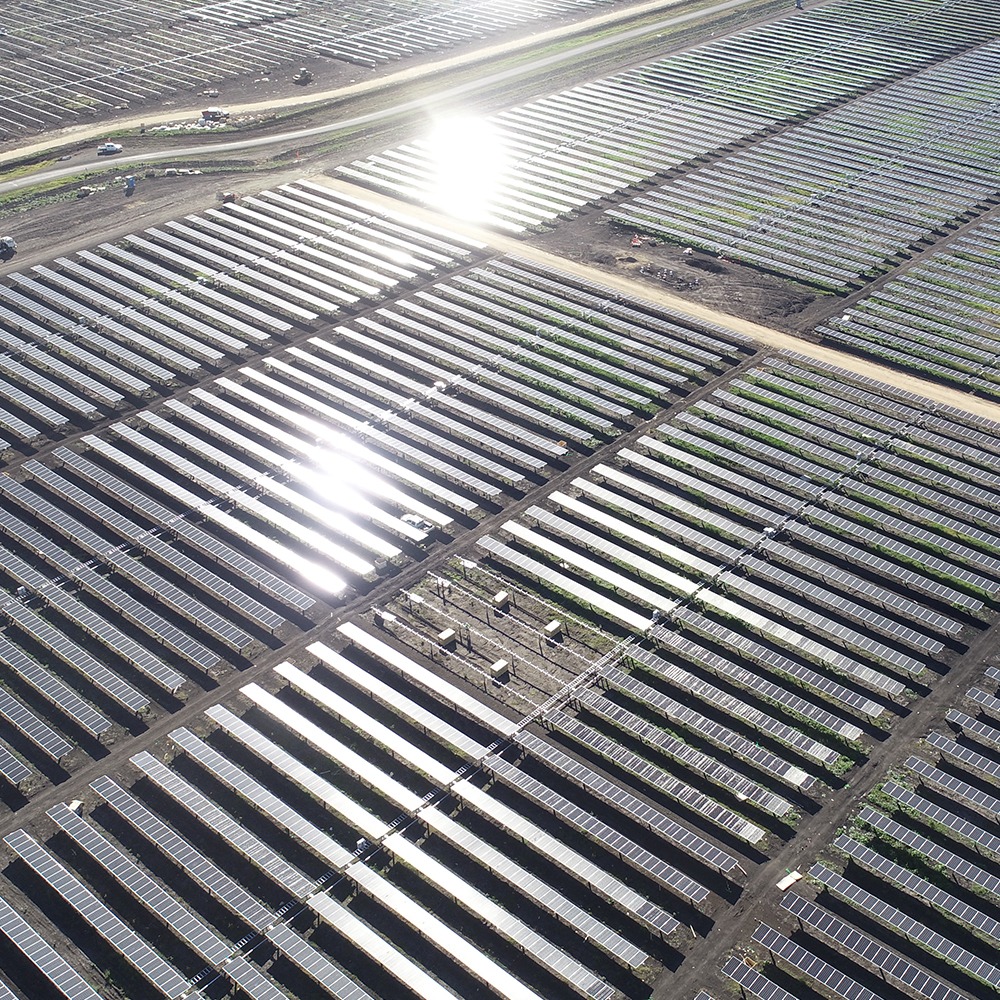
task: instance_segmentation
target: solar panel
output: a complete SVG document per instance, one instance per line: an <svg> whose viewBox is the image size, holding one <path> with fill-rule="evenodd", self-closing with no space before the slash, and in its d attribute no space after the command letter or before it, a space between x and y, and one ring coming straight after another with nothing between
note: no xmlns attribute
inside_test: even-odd
<svg viewBox="0 0 1000 1000"><path fill-rule="evenodd" d="M497 776L570 826L580 830L597 842L641 870L645 874L689 898L698 898L705 891L701 885L683 874L673 866L637 844L571 801L502 758L491 756L484 763ZM664 934L672 933L679 925L671 915L655 916L651 911L647 918Z"/></svg>
<svg viewBox="0 0 1000 1000"><path fill-rule="evenodd" d="M18 699L13 696L4 688L0 688L0 714L37 745L54 760L59 760L73 749L73 745L57 733L44 721Z"/></svg>
<svg viewBox="0 0 1000 1000"><path fill-rule="evenodd" d="M412 900L379 874L359 863L355 863L346 872L365 891L466 969L479 980L488 984L509 1000L544 1000L541 996L518 980L481 951L479 947L458 934L437 917Z"/></svg>
<svg viewBox="0 0 1000 1000"><path fill-rule="evenodd" d="M590 550L609 557L614 561L628 566L643 576L654 579L670 589L690 596L697 588L696 582L667 568L660 562L680 562L697 574L704 573L713 577L721 567L701 559L685 549L639 529L618 518L614 518L556 491L550 495L549 500L596 523L600 526L655 554L656 560L647 559L612 541L605 531L593 532L535 505L528 508L523 516L560 534L571 538Z"/></svg>
<svg viewBox="0 0 1000 1000"><path fill-rule="evenodd" d="M11 288L1 288L0 300L11 303L22 309L29 315L36 316L45 322L45 327L29 321L17 324L41 342L52 348L55 353L73 359L84 371L95 370L112 382L125 387L131 392L139 394L149 391L149 384L139 379L75 342L53 331L62 330L76 334L76 325L53 311ZM115 392L111 398L122 399L121 395Z"/></svg>
<svg viewBox="0 0 1000 1000"><path fill-rule="evenodd" d="M687 743L670 735L660 726L652 723L607 698L601 691L590 689L579 694L576 699L579 705L607 720L645 745L678 761L687 768L703 775L711 782L729 791L742 801L749 800L761 808L777 816L786 815L793 808L788 800L769 791L756 782Z"/></svg>
<svg viewBox="0 0 1000 1000"><path fill-rule="evenodd" d="M525 475L508 464L495 461L472 448L459 444L447 437L425 428L420 423L406 419L403 415L385 406L370 402L366 398L339 388L336 384L277 358L266 359L267 367L308 387L309 391L333 400L362 415L364 420L371 423L383 423L402 436L420 441L423 446L448 457L451 462L461 467L470 467L507 484L516 485L524 481ZM472 479L467 485L474 484ZM460 478L467 479L468 474Z"/></svg>
<svg viewBox="0 0 1000 1000"><path fill-rule="evenodd" d="M92 683L121 705L139 715L149 707L149 699L111 670L92 656L82 647L34 611L14 598L0 601L0 611L32 636L34 640L44 646L86 677ZM50 580L32 570L19 559L13 559L0 549L0 563L16 572L33 590L66 615L80 627L108 645L113 651L119 640L128 646L137 645L76 599L69 596Z"/></svg>
<svg viewBox="0 0 1000 1000"><path fill-rule="evenodd" d="M626 381L615 367L561 344L556 349L548 338L524 329L525 315L490 302L489 307L488 331L476 328L476 342L493 349L498 354L514 354L520 360L557 373L579 394L587 387L588 402L600 411L624 419L632 410L649 406L654 395L664 390L633 374ZM432 291L418 291L412 297L446 314L456 315L473 324L484 324L483 303L478 296L464 292L457 287L458 279L451 282L435 284ZM635 392L619 383L618 379L643 389L645 393ZM397 308L409 303L396 301ZM626 405L621 405L614 400L622 400Z"/></svg>
<svg viewBox="0 0 1000 1000"><path fill-rule="evenodd" d="M349 481L360 480L365 492L386 499L443 527L452 523L453 517L439 509L439 505L446 504L464 509L474 509L475 505L419 473L372 451L355 438L350 438L309 417L301 411L288 408L228 379L222 378L215 382L215 388L236 396L253 407L253 413L245 406L236 405L231 399L197 388L191 394L202 403L226 414L235 421L264 435L300 456L301 461L293 465L300 477L308 477L317 461L328 459L345 463L350 470ZM415 494L397 487L392 479L415 486L425 495L432 497L436 503L429 504ZM284 424L290 425L297 433L286 430ZM259 412L267 413L267 417L258 416Z"/></svg>
<svg viewBox="0 0 1000 1000"><path fill-rule="evenodd" d="M322 892L311 895L306 902L320 918L372 959L423 1000L458 1000L457 995L436 980L388 941L376 933L349 909Z"/></svg>
<svg viewBox="0 0 1000 1000"><path fill-rule="evenodd" d="M6 900L0 897L0 930L39 971L66 1000L100 1000L99 994L82 977L56 949L43 939L21 914L14 910Z"/></svg>
<svg viewBox="0 0 1000 1000"><path fill-rule="evenodd" d="M469 443L503 459L512 466L540 471L545 468L547 462L505 442L497 434L521 440L544 451L551 451L551 446L543 439L539 442L533 442L531 432L517 428L502 417L490 415L469 404L450 399L440 394L431 395L434 385L425 385L318 338L311 338L309 344L336 356L342 365L330 364L325 358L294 347L287 352L298 360L318 368L329 376L362 392L366 398L372 398L399 410L419 417L424 423L436 426L452 437ZM378 384L353 372L354 367L380 378ZM399 392L383 387L382 382L396 382L405 392ZM454 410L464 419L457 419L440 412L440 408ZM418 401L425 395L433 405L428 406ZM491 434L487 434L479 427L490 427ZM555 454L566 453L563 449Z"/></svg>
<svg viewBox="0 0 1000 1000"><path fill-rule="evenodd" d="M55 458L89 480L117 497L129 507L138 510L168 531L177 535L197 549L204 552L242 577L291 606L305 610L314 604L315 600L263 568L236 550L194 525L187 523L183 517L127 484L84 457L61 447L53 453ZM128 457L108 446L104 454L123 463L127 469L139 464L129 461ZM86 444L94 446L102 441L97 438L86 438ZM153 484L170 485L167 479L153 480Z"/></svg>
<svg viewBox="0 0 1000 1000"><path fill-rule="evenodd" d="M273 631L280 627L285 619L229 582L101 501L93 494L79 488L40 463L33 461L25 464L24 469L61 496L74 502L80 510L89 512L132 544L151 553L159 558L185 579L196 582L221 600Z"/></svg>
<svg viewBox="0 0 1000 1000"><path fill-rule="evenodd" d="M485 923L541 965L546 967L559 978L571 984L579 993L597 1000L609 1000L617 992L579 962L529 926L508 910L500 906L453 871L401 834L395 833L384 838L383 844L402 861L418 872L448 896L463 905Z"/></svg>
<svg viewBox="0 0 1000 1000"><path fill-rule="evenodd" d="M909 939L995 988L1000 988L1000 969L970 952L871 893L820 864L816 864L810 870L809 874L820 881L831 891L903 934Z"/></svg>
<svg viewBox="0 0 1000 1000"><path fill-rule="evenodd" d="M285 775L340 815L351 825L364 832L369 839L377 840L387 832L389 827L287 751L220 705L216 705L206 711L206 715L221 726L230 736L241 743L272 768Z"/></svg>
<svg viewBox="0 0 1000 1000"><path fill-rule="evenodd" d="M636 910L643 919L656 919L674 921L668 915L592 863L465 780L460 780L451 786L453 792L495 820L516 831L519 836L536 849L553 858L577 877L585 880L620 899L627 908ZM258 705L364 781L411 814L418 814L426 801L405 787L282 702L252 683L242 691ZM530 833L524 834L521 827L530 827Z"/></svg>
<svg viewBox="0 0 1000 1000"><path fill-rule="evenodd" d="M400 559L401 551L378 535L358 527L358 521L369 521L409 540L419 542L426 540L427 532L416 528L371 500L365 493L391 494L405 509L416 513L426 505L390 487L386 481L361 468L341 454L335 459L331 450L319 460L320 450L315 441L308 443L286 434L273 423L258 421L262 433L312 458L312 466L291 459L270 447L209 415L204 407L196 409L171 399L165 405L205 431L225 441L228 448L235 448L258 460L270 470L268 479L295 481L297 485L293 493L288 494L289 503L309 512L314 518L389 559ZM228 402L201 392L195 398L211 407L222 409L244 424L255 419ZM325 489L329 479L318 464L336 460L342 471L342 490L332 491ZM279 496L285 496L288 486L280 482L265 487ZM443 515L435 513L433 523L439 523ZM366 489L364 494L358 490L359 485Z"/></svg>
<svg viewBox="0 0 1000 1000"><path fill-rule="evenodd" d="M987 712L995 716L1000 716L1000 699L978 688L973 688L967 692L967 696L973 701L981 706Z"/></svg>
<svg viewBox="0 0 1000 1000"><path fill-rule="evenodd" d="M106 800L110 806L161 852L184 870L197 882L255 929L260 930L273 922L274 915L191 844L106 775L91 783L92 788Z"/></svg>
<svg viewBox="0 0 1000 1000"><path fill-rule="evenodd" d="M64 804L59 804L47 810L47 815L82 848L101 865L110 876L122 885L157 917L164 922L195 951L209 963L217 965L235 952L233 946L225 942L188 908L163 889L130 858L112 844L94 827Z"/></svg>
<svg viewBox="0 0 1000 1000"><path fill-rule="evenodd" d="M161 266L154 261L115 244L105 243L98 246L102 254L126 262L129 271L142 287L147 287L142 283L151 275L166 283L174 298L186 306L187 310L210 319L220 327L237 333L252 341L262 342L268 340L270 335L267 331L282 333L292 329L291 324L280 318L255 307L238 295L230 297L214 286ZM163 256L164 260L183 260L131 234L125 239L139 247L148 247L154 256Z"/></svg>
<svg viewBox="0 0 1000 1000"><path fill-rule="evenodd" d="M337 433L345 432L364 441L374 442L378 447L413 463L478 496L498 497L503 493L500 488L468 472L464 465L443 460L434 453L410 444L407 440L389 433L370 422L355 417L333 406L270 375L247 368L239 370L241 374L324 420L330 431ZM474 509L479 505L459 495L459 509Z"/></svg>
<svg viewBox="0 0 1000 1000"><path fill-rule="evenodd" d="M252 485L263 494L271 494L285 506L302 512L325 529L345 537L362 549L391 560L399 557L400 549L380 536L326 505L290 487L287 483L248 465L222 449L150 412L144 412L141 417L147 424L186 447L218 468L224 470L240 481ZM215 422L210 418L169 400L166 407L188 414L198 427L213 430ZM353 553L327 545L327 555L340 551L337 561L358 572L364 572L365 562L357 563ZM206 478L201 480L215 490L219 481L216 477ZM226 439L227 446L232 447L232 438L239 436L231 430Z"/></svg>
<svg viewBox="0 0 1000 1000"><path fill-rule="evenodd" d="M942 756L951 758L960 762L972 770L981 772L989 776L995 781L1000 777L1000 763L970 749L960 745L955 741L933 731L924 738L927 744L940 751Z"/></svg>
<svg viewBox="0 0 1000 1000"><path fill-rule="evenodd" d="M348 327L338 327L335 332L341 337L393 362L396 366L421 374L432 383L443 382L461 398L454 399L437 393L435 400L439 405L446 401L451 408L461 411L465 406L464 397L470 396L483 400L498 411L514 414L521 423L505 422L509 435L528 441L536 448L548 454L561 455L566 453L566 447L525 428L530 427L547 430L555 440L588 440L589 435L537 407L524 404L523 398L539 400L538 390L525 392L522 399L511 397L472 380L476 366L454 355L446 355L430 345L417 344L412 353ZM369 321L364 324L366 328L400 344L415 343L401 334L397 335L380 324ZM445 367L426 361L427 356L439 358ZM469 412L480 412L480 407L473 407ZM495 378L489 381L500 382Z"/></svg>
<svg viewBox="0 0 1000 1000"><path fill-rule="evenodd" d="M906 762L906 766L920 776L925 782L943 789L965 802L984 811L992 818L1000 813L1000 798L987 793L972 785L916 757L909 757Z"/></svg>
<svg viewBox="0 0 1000 1000"><path fill-rule="evenodd" d="M678 649L697 663L703 663L714 671L735 679L744 687L760 692L767 700L788 706L795 712L848 739L857 740L863 732L860 728L802 698L791 695L781 687L746 670L737 668L737 663L745 658L772 672L792 678L797 682L792 689L802 687L821 693L823 703L836 702L871 718L878 718L886 711L882 705L827 677L799 660L761 643L724 623L713 621L694 609L684 608L675 613L674 620L699 635L721 644L734 654L732 659L711 652L691 639L656 625L649 633L663 646ZM819 752L823 744L818 744L811 756Z"/></svg>
<svg viewBox="0 0 1000 1000"><path fill-rule="evenodd" d="M453 786L453 791L461 797L465 803L492 821L500 824L517 839L546 857L572 876L634 916L640 921L660 933L669 933L676 927L676 920L658 905L650 901L604 869L565 844L519 813L467 780L463 778Z"/></svg>
<svg viewBox="0 0 1000 1000"><path fill-rule="evenodd" d="M547 426L563 435L562 439L586 443L592 442L595 432L610 432L614 426L613 422L577 406L564 396L561 382L540 371L535 371L508 359L496 356L474 344L404 315L381 308L375 313L384 323L369 317L359 317L354 321L357 325L378 335L380 344L387 339L408 347L422 357L431 357L450 370L457 370L475 378L488 386L497 386L506 398L511 396L530 400L537 405L545 417L539 425ZM470 379L463 386L463 392L479 394ZM494 390L487 389L485 394L488 401L495 398ZM439 326L451 328L451 324L444 322ZM566 422L573 419L581 427Z"/></svg>
<svg viewBox="0 0 1000 1000"><path fill-rule="evenodd" d="M689 808L749 843L757 843L766 836L766 831L723 806L685 782L674 777L649 761L591 727L559 710L555 710L545 718L559 730L585 746L623 768L630 776L649 784L661 793L678 800Z"/></svg>
<svg viewBox="0 0 1000 1000"><path fill-rule="evenodd" d="M981 827L929 801L916 793L893 782L887 782L883 787L884 793L904 805L973 844L995 852L1000 853L1000 838L988 832Z"/></svg>
<svg viewBox="0 0 1000 1000"><path fill-rule="evenodd" d="M352 854L310 822L227 758L185 728L170 732L170 738L225 785L229 786L253 804L261 812L272 819L278 827L300 839L336 868L342 868L354 858Z"/></svg>
<svg viewBox="0 0 1000 1000"><path fill-rule="evenodd" d="M556 542L546 536L510 519L502 524L502 529L518 541L544 554L547 559L563 567L575 569L591 580L596 581L641 607L651 607L667 615L685 599L680 596L664 596L659 591L638 582L629 575L611 568L604 562L595 560L583 555L574 548ZM697 585L686 580L684 588L678 585L682 595L686 596L697 590ZM639 556L630 555L626 567L641 561ZM643 569L652 561L642 561ZM623 555L626 550L618 548ZM675 573L670 575L679 580Z"/></svg>
<svg viewBox="0 0 1000 1000"><path fill-rule="evenodd" d="M100 438L89 436L84 439L88 446L124 466L139 478L155 486L167 495L220 526L251 547L262 551L272 558L308 579L323 585L328 583L332 591L337 592L346 584L319 564L304 558L284 545L184 488L178 479L163 476L115 448ZM154 458L166 460L163 453L171 454L176 471L197 481L200 469L123 425L118 424L114 429L129 441L140 446L147 445ZM181 531L182 521L173 514L171 527ZM251 503L255 508L263 505Z"/></svg>
<svg viewBox="0 0 1000 1000"><path fill-rule="evenodd" d="M371 995L346 975L314 947L285 925L281 925L267 930L267 937L279 949L281 953L305 971L324 991L324 995L341 1000L371 1000Z"/></svg>
<svg viewBox="0 0 1000 1000"><path fill-rule="evenodd" d="M806 898L793 894L786 894L782 901L782 906L797 917L800 922L835 942L838 947L847 951L879 970L882 974L903 984L929 1000L967 1000L963 995L923 971L867 935L862 933Z"/></svg>
<svg viewBox="0 0 1000 1000"><path fill-rule="evenodd" d="M359 683L367 692L372 693L452 746L459 747L475 759L482 760L501 775L513 766L498 758L487 757L487 748L475 743L446 723L320 643L315 643L308 649L334 669ZM692 887L702 888L665 863L586 811L573 806L544 785L518 772L518 786L535 797L542 795L548 809L555 800L566 804L560 813L564 820L574 825L627 860L644 868L648 874L666 880L667 884L678 883L678 888L689 893ZM418 813L438 831L447 826L449 838L459 838L460 845L482 860L488 855L496 865L496 852L474 835L443 817L428 815L432 810L424 809ZM294 684L305 676L290 664L282 664L274 669ZM551 899L554 891L546 887L547 896L533 883L532 893L537 902L541 899ZM517 873L519 884L532 877L522 870ZM513 863L504 858L504 867L509 869ZM530 783L530 789L525 789L524 782ZM559 905L565 909L565 900Z"/></svg>
<svg viewBox="0 0 1000 1000"><path fill-rule="evenodd" d="M793 995L764 976L746 963L743 959L732 957L722 967L722 974L736 983L745 991L761 1000L798 1000Z"/></svg>
<svg viewBox="0 0 1000 1000"><path fill-rule="evenodd" d="M495 848L484 840L434 807L426 807L417 814L427 822L429 829L440 834L465 853L529 898L537 906L554 915L583 937L608 951L630 967L635 968L646 962L649 956L612 929L514 861L505 853Z"/></svg>
<svg viewBox="0 0 1000 1000"><path fill-rule="evenodd" d="M311 891L313 883L248 829L239 823L188 782L144 751L130 759L145 775L182 807L228 842L236 851L255 864L281 885L298 897L305 896Z"/></svg>
<svg viewBox="0 0 1000 1000"><path fill-rule="evenodd" d="M218 662L218 657L150 609L148 603L139 600L67 552L59 545L8 512L0 510L0 523L24 544L42 555L71 580L76 580L113 609L120 611L155 637L173 646L207 668ZM179 590L125 554L117 551L109 542L66 513L8 477L0 475L0 492L10 497L21 510L27 510L56 529L63 538L69 538L134 581L149 593L164 596L168 603L172 593ZM108 626L107 638L116 641L115 650L129 659L141 670L170 692L175 692L184 682L183 676L135 643L116 638L120 633Z"/></svg>
<svg viewBox="0 0 1000 1000"><path fill-rule="evenodd" d="M578 601L618 620L638 632L645 632L649 626L649 620L638 614L629 606L609 598L600 591L583 585L575 578L554 570L547 564L526 555L489 535L483 535L477 541L477 547L502 564L513 567L532 578L570 595Z"/></svg>
<svg viewBox="0 0 1000 1000"><path fill-rule="evenodd" d="M24 652L20 647L9 641L5 635L0 634L0 660L14 671L26 682L93 736L98 737L112 727L112 722L98 712L75 691Z"/></svg>
<svg viewBox="0 0 1000 1000"><path fill-rule="evenodd" d="M335 738L326 730L311 721L276 697L265 691L256 684L250 684L241 689L242 693L274 718L354 774L397 806L408 812L415 812L424 802L423 798Z"/></svg>
<svg viewBox="0 0 1000 1000"><path fill-rule="evenodd" d="M960 727L964 733L972 733L982 742L1000 748L1000 730L979 720L973 719L969 716L956 710L949 710L946 714L946 720Z"/></svg>
<svg viewBox="0 0 1000 1000"><path fill-rule="evenodd" d="M5 843L42 878L44 882L68 904L131 964L170 1000L185 996L190 997L200 995L190 991L190 984L175 968L152 949L150 945L116 915L88 888L30 836L21 829L4 837Z"/></svg>
<svg viewBox="0 0 1000 1000"><path fill-rule="evenodd" d="M674 821L653 806L635 796L618 783L611 781L583 763L558 749L546 740L526 731L515 735L518 743L558 773L564 775L580 787L623 812L640 825L655 832L711 866L727 873L739 866L735 858ZM709 891L692 879L682 891L697 902L704 901Z"/></svg>
<svg viewBox="0 0 1000 1000"><path fill-rule="evenodd" d="M487 754L487 748L457 728L421 706L321 642L317 642L307 646L307 651L320 659L326 666L351 682L366 693L375 697L409 719L425 731L473 760L480 760ZM302 675L301 671L287 663L283 663L274 668L276 672L290 681Z"/></svg>
<svg viewBox="0 0 1000 1000"><path fill-rule="evenodd" d="M422 855L418 858L412 856L413 848L409 841L392 834L383 840L383 845L411 862L413 867L442 886L448 895L460 901L483 919L497 927L506 936L513 938L519 946L553 969L557 974L574 982L588 982L587 993L596 996L597 982L577 964L538 937L515 917L505 915L484 896L456 876L444 870L432 858ZM374 719L354 707L308 677L300 673L295 679L297 686L321 704L332 709L339 717L347 719L362 732L392 750L413 766L430 774L440 785L449 786L457 776ZM373 775L369 765L369 777L378 782L377 787L387 788L386 775ZM676 921L671 920L670 931L676 927Z"/></svg>
<svg viewBox="0 0 1000 1000"><path fill-rule="evenodd" d="M989 940L994 941L1000 938L1000 922L988 916L976 907L961 900L943 889L930 883L875 851L857 842L845 835L840 835L833 845L846 853L859 864L898 885L924 902L948 913L962 922L976 929Z"/></svg>
<svg viewBox="0 0 1000 1000"><path fill-rule="evenodd" d="M73 538L75 542L98 558L108 562L121 574L139 584L142 588L238 648L250 641L249 637L178 587L132 557L114 548L107 539L88 528L61 507L57 507L24 486L4 477L0 477L0 488L17 501L20 506L56 528L63 536ZM163 619L136 616L147 630L178 648L207 670L217 662L219 658ZM97 514L92 505L91 514Z"/></svg>
<svg viewBox="0 0 1000 1000"><path fill-rule="evenodd" d="M127 425L115 424L111 429L130 443L211 493L250 514L281 534L289 536L301 547L327 557L364 577L374 573L373 564L350 553L282 511L250 495L251 483L246 483L240 488L213 474L201 465ZM273 555L275 551L282 551L284 563L302 572L307 579L306 567L311 565L314 581L323 578L316 565L301 556L297 550L273 539L268 541L266 551ZM254 541L263 547L263 532L254 531ZM241 536L250 539L250 530L244 526ZM201 502L200 507L206 513L214 508ZM151 414L144 414L144 420L150 421ZM341 579L338 585L347 586Z"/></svg>
<svg viewBox="0 0 1000 1000"><path fill-rule="evenodd" d="M341 697L312 677L287 664L283 671L292 682L295 688L329 711L336 717L348 723L371 740L380 744L392 754L412 768L426 775L434 782L446 788L456 778L457 772L394 731L351 702Z"/></svg>
<svg viewBox="0 0 1000 1000"><path fill-rule="evenodd" d="M36 772L13 753L6 743L0 740L0 772L13 786L18 786L33 776Z"/></svg>
<svg viewBox="0 0 1000 1000"><path fill-rule="evenodd" d="M614 688L627 694L638 703L653 709L663 718L690 730L739 759L769 773L794 786L808 790L816 780L801 768L790 764L781 757L759 746L727 726L714 721L693 708L688 707L616 667L609 667L603 673L603 679ZM732 714L751 722L763 720L761 727L765 732L774 732L767 715L686 672L678 670L681 675L683 687L699 695L702 684L709 691L709 700L725 707L733 706ZM625 649L626 658L631 655L631 649ZM637 650L639 657L646 651Z"/></svg>
<svg viewBox="0 0 1000 1000"><path fill-rule="evenodd" d="M365 631L353 622L346 622L337 628L350 642L388 664L421 687L429 690L448 704L464 714L472 716L484 725L502 735L509 736L518 728L518 724L490 708L478 699L418 664L401 651Z"/></svg>
<svg viewBox="0 0 1000 1000"><path fill-rule="evenodd" d="M214 362L224 358L222 352L210 348L183 332L184 320L183 314L169 313L171 324L161 323L147 314L158 310L154 307L160 304L152 296L134 292L121 282L112 280L104 274L85 266L76 260L60 256L55 262L64 271L72 274L82 282L75 286L77 296L82 295L91 304L108 313L117 314L118 319L127 321L128 325L146 330L156 338L154 342L142 337L140 343L148 349L157 351L157 344L172 344L183 351ZM165 360L183 359L175 362L180 369L191 369L192 363L185 353L177 354L168 347L163 355ZM122 307L121 298L138 304L138 308ZM79 257L87 259L86 251ZM102 260L91 255L91 259Z"/></svg>
<svg viewBox="0 0 1000 1000"><path fill-rule="evenodd" d="M881 1000L877 995L766 924L762 922L752 935L752 940L768 950L773 958L777 957L788 963L799 973L810 979L815 980L832 993L844 1000Z"/></svg>
<svg viewBox="0 0 1000 1000"><path fill-rule="evenodd" d="M225 975L235 983L253 1000L289 1000L288 995L282 991L261 972L242 957L236 957L225 964L222 969Z"/></svg>

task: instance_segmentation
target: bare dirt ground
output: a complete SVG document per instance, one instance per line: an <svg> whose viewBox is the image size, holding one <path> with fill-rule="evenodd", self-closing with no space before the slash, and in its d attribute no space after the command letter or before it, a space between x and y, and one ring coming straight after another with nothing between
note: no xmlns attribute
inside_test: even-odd
<svg viewBox="0 0 1000 1000"><path fill-rule="evenodd" d="M790 332L808 330L813 324L813 318L838 303L834 296L820 294L816 289L758 271L710 254L637 233L610 220L599 211L561 224L551 232L531 239L532 243L541 249L574 262L626 277L632 281L717 311Z"/></svg>

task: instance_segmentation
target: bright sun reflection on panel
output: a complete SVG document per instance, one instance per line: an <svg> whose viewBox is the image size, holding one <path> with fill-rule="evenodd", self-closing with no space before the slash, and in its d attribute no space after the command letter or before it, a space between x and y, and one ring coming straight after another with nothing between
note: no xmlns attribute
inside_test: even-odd
<svg viewBox="0 0 1000 1000"><path fill-rule="evenodd" d="M435 205L453 217L472 222L483 222L490 216L489 207L494 198L507 166L507 157L499 134L489 122L473 117L455 117L437 121L426 140L427 149L431 156L435 177L430 196Z"/></svg>

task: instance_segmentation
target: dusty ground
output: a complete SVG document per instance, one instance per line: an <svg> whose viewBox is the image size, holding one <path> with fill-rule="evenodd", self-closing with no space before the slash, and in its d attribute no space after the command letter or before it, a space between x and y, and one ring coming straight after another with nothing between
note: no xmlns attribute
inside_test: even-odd
<svg viewBox="0 0 1000 1000"><path fill-rule="evenodd" d="M625 277L658 292L664 292L711 309L790 332L806 331L814 325L816 316L839 304L835 297L819 293L816 289L758 271L704 252L686 248L620 226L598 211L559 225L554 230L530 241L541 249L574 262Z"/></svg>

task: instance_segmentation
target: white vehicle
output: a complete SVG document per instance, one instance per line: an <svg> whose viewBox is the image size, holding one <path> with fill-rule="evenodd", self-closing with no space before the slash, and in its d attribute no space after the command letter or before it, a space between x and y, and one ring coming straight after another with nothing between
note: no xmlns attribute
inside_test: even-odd
<svg viewBox="0 0 1000 1000"><path fill-rule="evenodd" d="M421 531L430 532L434 530L434 525L429 521L413 513L406 513L401 516L402 521L416 528Z"/></svg>
<svg viewBox="0 0 1000 1000"><path fill-rule="evenodd" d="M97 147L97 151L98 155L114 155L123 151L123 145L111 142L106 142Z"/></svg>

